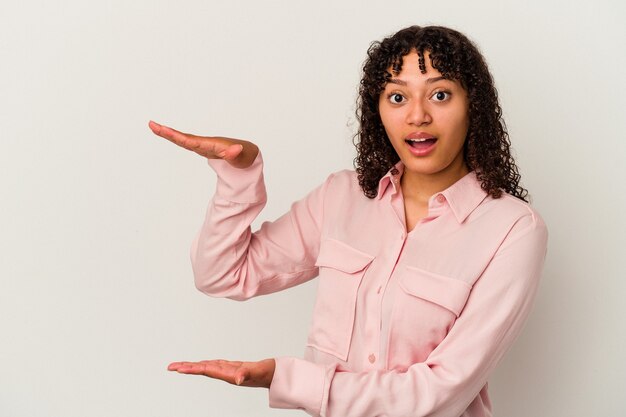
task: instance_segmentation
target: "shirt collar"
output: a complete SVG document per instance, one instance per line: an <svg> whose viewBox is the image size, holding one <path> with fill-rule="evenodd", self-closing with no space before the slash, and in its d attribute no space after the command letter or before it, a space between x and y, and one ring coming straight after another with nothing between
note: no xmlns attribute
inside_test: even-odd
<svg viewBox="0 0 626 417"><path fill-rule="evenodd" d="M452 210L459 223L463 223L468 216L481 204L488 194L482 189L481 184L477 177L475 172L471 171L448 188L438 194L443 194Z"/></svg>
<svg viewBox="0 0 626 417"><path fill-rule="evenodd" d="M392 193L395 194L398 190L399 185L399 181L401 177L404 170L404 166L402 162L398 161L379 181L377 199L381 199L390 185L390 183L393 190Z"/></svg>
<svg viewBox="0 0 626 417"><path fill-rule="evenodd" d="M487 197L487 193L483 190L475 172L471 171L463 177L446 189L433 195L429 200L429 209L436 205L438 195L443 195L458 222L462 223L478 206ZM393 194L397 192L400 185L400 179L404 170L404 166L400 160L395 166L391 169L380 179L378 188L377 199L381 199L391 185Z"/></svg>

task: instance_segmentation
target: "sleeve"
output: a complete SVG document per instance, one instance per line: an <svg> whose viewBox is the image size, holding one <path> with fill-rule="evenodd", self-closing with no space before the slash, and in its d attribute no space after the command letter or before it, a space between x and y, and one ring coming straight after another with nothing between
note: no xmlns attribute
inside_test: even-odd
<svg viewBox="0 0 626 417"><path fill-rule="evenodd" d="M318 271L314 264L319 249L320 231L323 212L323 200L329 179L301 200L293 204L288 212L273 222L264 222L258 231L252 233L250 225L266 204L262 157L260 152L252 165L245 169L234 168L224 161L215 159L209 160L209 164L216 172L218 177L215 194L209 205L204 222L191 247L191 258L196 288L211 296L242 300L288 288L306 281L317 275Z"/></svg>
<svg viewBox="0 0 626 417"><path fill-rule="evenodd" d="M405 371L340 372L333 366L321 366L294 358L278 358L269 395L271 408L301 408L311 415L329 417L409 416L449 417L461 415L487 382L489 376L521 331L533 305L541 274L547 247L547 229L539 216L533 213L517 221L488 266L474 285L463 311L444 339L423 362L413 364Z"/></svg>

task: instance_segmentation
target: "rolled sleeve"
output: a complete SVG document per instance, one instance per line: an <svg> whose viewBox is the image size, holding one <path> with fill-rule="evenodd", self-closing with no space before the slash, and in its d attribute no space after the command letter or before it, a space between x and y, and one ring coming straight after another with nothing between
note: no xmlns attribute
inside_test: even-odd
<svg viewBox="0 0 626 417"><path fill-rule="evenodd" d="M208 207L203 225L192 243L190 254L196 287L207 295L241 300L282 290L302 283L317 275L318 269L314 264L319 248L321 220L323 213L325 191L332 175L327 181L293 204L289 211L274 221L265 221L258 230L252 233L251 224L265 206L266 192L263 177L263 160L260 152L252 165L244 169L235 168L223 160L209 160L209 165L216 171L218 178L215 194Z"/></svg>
<svg viewBox="0 0 626 417"><path fill-rule="evenodd" d="M313 415L320 415L322 405L326 402L327 389L326 384L334 372L334 367L325 367L297 358L284 357L275 359L276 365L274 376L269 391L269 404L271 408L302 409Z"/></svg>
<svg viewBox="0 0 626 417"><path fill-rule="evenodd" d="M251 165L246 168L235 168L226 161L219 159L208 159L208 164L216 173L218 177L215 194L216 198L236 203L257 203L266 201L266 192L263 175L263 159L260 151Z"/></svg>

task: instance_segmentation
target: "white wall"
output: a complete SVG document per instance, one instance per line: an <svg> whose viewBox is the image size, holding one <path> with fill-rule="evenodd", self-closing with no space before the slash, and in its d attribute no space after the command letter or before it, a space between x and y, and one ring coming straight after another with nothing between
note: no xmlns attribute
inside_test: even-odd
<svg viewBox="0 0 626 417"><path fill-rule="evenodd" d="M0 3L0 415L8 417L59 416L271 416L304 414L267 409L267 391L234 387L217 381L168 373L164 368L172 360L218 358L251 360L302 353L316 283L243 303L207 298L194 289L187 251L213 190L214 176L202 159L152 135L146 125L150 118L190 132L248 138L263 148L270 202L259 220L275 218L332 171L351 166L354 100L362 61L369 43L409 24L443 24L462 30L479 44L494 72L523 179L551 230L549 253L537 304L524 332L489 382L497 416L617 416L625 414L626 359L624 238L625 122L625 5L617 0L554 2L459 1L455 2L383 1L126 1L90 2L71 0L52 2L26 0Z"/></svg>

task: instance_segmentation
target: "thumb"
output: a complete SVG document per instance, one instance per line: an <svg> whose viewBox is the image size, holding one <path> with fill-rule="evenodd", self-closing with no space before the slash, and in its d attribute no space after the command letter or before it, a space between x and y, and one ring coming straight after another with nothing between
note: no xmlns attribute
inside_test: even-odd
<svg viewBox="0 0 626 417"><path fill-rule="evenodd" d="M219 154L217 155L219 156L225 160L230 162L237 158L242 152L244 148L243 145L239 144L234 144L229 146L225 149Z"/></svg>
<svg viewBox="0 0 626 417"><path fill-rule="evenodd" d="M249 371L246 369L241 369L236 372L235 377L235 381L236 385L240 385L244 382L249 379Z"/></svg>

